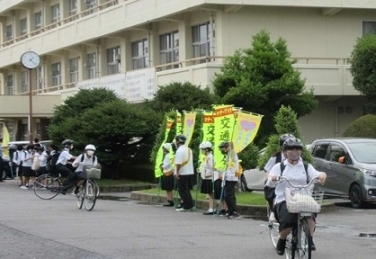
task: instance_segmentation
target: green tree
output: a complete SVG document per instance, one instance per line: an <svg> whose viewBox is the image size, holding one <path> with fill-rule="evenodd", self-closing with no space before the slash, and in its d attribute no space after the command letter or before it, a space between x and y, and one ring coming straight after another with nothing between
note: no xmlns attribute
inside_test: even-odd
<svg viewBox="0 0 376 259"><path fill-rule="evenodd" d="M350 124L343 134L343 137L355 137L372 138L376 138L376 115L371 114L367 114L357 119Z"/></svg>
<svg viewBox="0 0 376 259"><path fill-rule="evenodd" d="M132 163L143 163L148 160L149 156L147 152L151 152L152 146L155 136L158 130L158 126L162 118L159 114L150 109L141 109L137 106L130 104L123 100L116 97L105 99L111 95L111 91L103 89L101 90L80 90L76 95L69 98L62 106L58 107L56 111L57 117L62 114L69 114L68 111L72 111L73 107L80 107L80 112L75 112L73 117L63 117L59 120L54 119L48 128L49 135L53 141L59 143L66 138L70 138L75 141L75 145L78 151L82 150L86 144L91 143L97 146L97 153L101 163L104 165L104 174L110 177L115 178L127 176L132 177L132 175L124 175L132 170L125 170L126 166ZM92 100L97 98L97 103L86 102L88 106L82 105L82 100ZM99 98L98 94L103 94L103 99ZM150 173L152 176L152 169Z"/></svg>
<svg viewBox="0 0 376 259"><path fill-rule="evenodd" d="M202 89L198 86L194 85L189 82L179 83L181 82L173 82L164 86L160 86L152 100L146 102L147 106L148 106L157 111L166 112L171 110L188 111L195 109L211 109L211 105L216 103L216 98L214 94L212 94L208 88Z"/></svg>
<svg viewBox="0 0 376 259"><path fill-rule="evenodd" d="M220 73L215 75L214 84L215 93L221 98L222 103L229 103L242 108L245 110L259 113L264 115L264 117L255 143L260 146L264 144L271 133L275 133L274 124L274 117L279 108L283 105L290 106L296 113L298 117L311 113L317 107L317 101L314 96L312 91L304 92L304 80L300 78L300 73L293 68L295 61L291 59L291 55L287 48L286 41L280 38L274 43L271 42L269 32L262 31L253 37L252 48L237 50L233 56L228 57L225 61Z"/></svg>
<svg viewBox="0 0 376 259"><path fill-rule="evenodd" d="M376 66L376 34L369 34L361 38L358 38L355 46L351 55L351 73L353 77L353 84L354 88L363 94L367 97L368 101L365 105L366 107L366 111L370 113L376 113L376 72L375 74Z"/></svg>
<svg viewBox="0 0 376 259"><path fill-rule="evenodd" d="M263 169L267 162L269 158L279 151L280 151L279 140L280 136L286 133L290 133L296 137L301 139L301 135L297 120L297 115L291 107L282 106L275 117L275 127L277 134L270 135L266 150L263 155L259 157L258 167ZM302 153L302 157L305 162L313 163L313 159L310 153L305 146ZM303 143L305 141L302 139Z"/></svg>

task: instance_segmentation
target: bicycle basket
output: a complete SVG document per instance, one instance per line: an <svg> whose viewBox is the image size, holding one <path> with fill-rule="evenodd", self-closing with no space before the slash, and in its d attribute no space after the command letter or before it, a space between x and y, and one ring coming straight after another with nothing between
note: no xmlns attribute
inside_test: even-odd
<svg viewBox="0 0 376 259"><path fill-rule="evenodd" d="M97 168L93 167L84 167L84 172L86 173L87 179L91 179L96 180L101 178L101 170Z"/></svg>
<svg viewBox="0 0 376 259"><path fill-rule="evenodd" d="M285 192L285 196L286 204L287 208L290 213L299 213L303 212L314 213L319 213L321 209L321 205L320 205L322 201L324 193L322 192L314 191L312 194L303 189L299 190L295 189L286 188Z"/></svg>

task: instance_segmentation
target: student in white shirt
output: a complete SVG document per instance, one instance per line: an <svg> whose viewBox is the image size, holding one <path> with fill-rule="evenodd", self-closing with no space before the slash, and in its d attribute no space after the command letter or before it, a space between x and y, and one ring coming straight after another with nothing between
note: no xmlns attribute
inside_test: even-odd
<svg viewBox="0 0 376 259"><path fill-rule="evenodd" d="M35 173L31 168L33 160L33 154L34 152L33 147L34 149L33 145L29 145L26 147L26 151L25 151L21 153L22 169L22 174L21 189L28 189L30 177L35 177Z"/></svg>
<svg viewBox="0 0 376 259"><path fill-rule="evenodd" d="M201 193L206 194L208 194L207 195L209 199L209 209L205 212L202 214L207 215L213 215L214 213L214 208L213 210L214 204L213 190L214 164L214 158L212 152L212 146L211 142L207 141L205 141L201 143L199 147L202 153L205 156L203 161L201 164L200 168L198 168L198 173L200 173L202 179L201 184Z"/></svg>
<svg viewBox="0 0 376 259"><path fill-rule="evenodd" d="M72 160L77 158L75 157L68 152L72 149L73 149L73 140L67 139L62 142L62 144L64 148L63 150L60 154L58 159L56 163L56 168L57 172L61 174L61 176L65 177L66 179L64 183L64 187L61 192L61 193L65 195L67 190L75 184L75 177L73 172L66 166L68 161Z"/></svg>
<svg viewBox="0 0 376 259"><path fill-rule="evenodd" d="M286 160L282 161L285 167L282 173L280 162L274 165L269 174L267 185L272 187L276 187L275 191L276 197L276 211L278 222L280 223L279 232L280 236L276 248L277 254L283 255L284 253L286 242L286 238L297 222L297 214L288 212L285 199L284 191L288 186L288 182L284 181L276 183L281 175L282 175L297 185L304 185L314 177L319 177L320 182L324 185L326 178L326 173L316 171L312 165L308 164L307 171L301 158L301 153L303 149L303 144L300 139L293 137L295 138L288 138L283 145L283 149L286 153ZM312 250L317 250L313 242L312 237L315 226L315 220L313 217L309 222L311 234L310 243Z"/></svg>
<svg viewBox="0 0 376 259"><path fill-rule="evenodd" d="M171 148L171 144L170 143L167 143L163 144L163 149L164 155L163 162L161 165L161 169L163 173L161 187L161 189L166 191L166 193L167 203L162 205L165 207L173 207L174 205L173 199L174 181L174 177L173 172L174 170L170 155Z"/></svg>
<svg viewBox="0 0 376 259"><path fill-rule="evenodd" d="M76 167L73 178L75 187L72 193L72 194L76 195L79 189L78 190L79 185L83 184L87 178L84 172L84 168L85 166L96 167L98 166L98 160L96 156L94 154L96 150L95 146L91 144L87 144L85 148L85 153L82 154L78 156L77 157L72 164L73 167ZM85 180L81 182L80 180Z"/></svg>
<svg viewBox="0 0 376 259"><path fill-rule="evenodd" d="M176 144L178 148L175 155L175 176L177 180L177 185L180 197L183 201L182 208L176 209L176 211L181 211L181 212L193 210L194 206L192 196L190 192L191 180L192 176L194 173L193 159L192 154L192 150L185 145L186 139L185 135L179 135L175 137Z"/></svg>

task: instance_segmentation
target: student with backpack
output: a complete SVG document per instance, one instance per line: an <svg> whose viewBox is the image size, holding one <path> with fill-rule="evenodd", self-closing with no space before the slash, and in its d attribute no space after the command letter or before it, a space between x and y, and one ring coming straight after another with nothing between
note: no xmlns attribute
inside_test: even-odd
<svg viewBox="0 0 376 259"><path fill-rule="evenodd" d="M72 193L73 195L77 195L79 189L78 188L77 184L79 180L85 179L88 177L85 175L84 168L86 166L91 167L95 167L99 166L97 157L94 154L96 150L95 146L91 144L87 144L85 148L85 153L82 154L77 157L72 164L72 166L77 168L76 169L74 175L75 187Z"/></svg>
<svg viewBox="0 0 376 259"><path fill-rule="evenodd" d="M56 170L61 176L66 178L63 189L61 191L62 194L65 195L67 190L74 185L75 185L75 176L73 172L67 167L67 162L70 160L76 159L77 158L70 154L70 150L74 149L73 148L73 140L69 139L67 139L62 142L63 147L64 147L63 151L59 154L56 164Z"/></svg>
<svg viewBox="0 0 376 259"><path fill-rule="evenodd" d="M291 134L286 133L286 134L281 135L279 138L279 144L280 150L277 152L271 157L269 159L267 163L264 168L264 169L266 173L266 179L268 179L268 176L270 171L274 165L281 162L285 160L285 156L283 151L282 153L283 148L283 144L288 138L292 138L295 137ZM274 215L273 208L275 196L275 189L276 188L265 185L264 188L264 196L267 201L269 205L270 211L270 215L269 220L271 221L275 221L275 217Z"/></svg>
<svg viewBox="0 0 376 259"><path fill-rule="evenodd" d="M276 249L277 254L282 255L284 254L287 236L291 231L297 220L297 213L291 213L287 210L284 192L289 183L285 181L276 183L281 175L289 179L298 185L304 185L315 177L319 177L320 182L324 185L326 178L326 173L316 171L314 167L309 164L305 164L301 158L301 154L303 149L303 144L301 140L295 137L293 138L288 138L283 144L283 150L286 156L285 160L273 166L271 170L266 185L272 187L276 187L275 191L276 197L276 203L275 208L277 219L279 223L279 238ZM316 250L312 237L315 226L315 216L309 222L311 232L311 236L309 241L312 251Z"/></svg>

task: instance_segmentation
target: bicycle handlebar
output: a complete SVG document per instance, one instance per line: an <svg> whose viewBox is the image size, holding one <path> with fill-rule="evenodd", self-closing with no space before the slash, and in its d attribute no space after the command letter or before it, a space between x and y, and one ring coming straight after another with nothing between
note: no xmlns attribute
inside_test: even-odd
<svg viewBox="0 0 376 259"><path fill-rule="evenodd" d="M307 188L312 185L318 182L320 182L319 177L315 177L310 180L306 185L296 185L292 183L289 179L283 176L279 176L277 180L278 181L287 181L293 188L297 188L301 189L303 188Z"/></svg>

